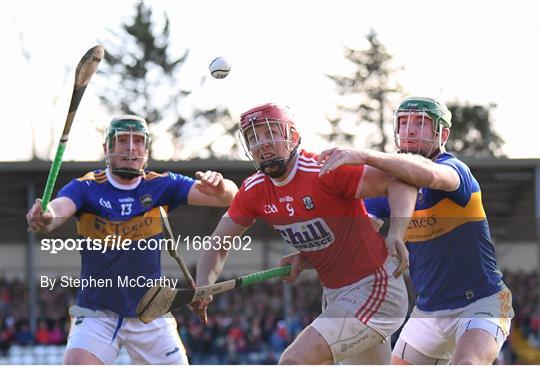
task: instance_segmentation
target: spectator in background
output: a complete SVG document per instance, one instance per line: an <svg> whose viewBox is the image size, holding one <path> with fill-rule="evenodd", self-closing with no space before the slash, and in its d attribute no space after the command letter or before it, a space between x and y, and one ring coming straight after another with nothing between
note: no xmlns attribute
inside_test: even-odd
<svg viewBox="0 0 540 367"><path fill-rule="evenodd" d="M37 344L45 345L50 344L50 334L49 329L45 320L40 320L35 334L35 340Z"/></svg>
<svg viewBox="0 0 540 367"><path fill-rule="evenodd" d="M15 343L16 343L23 346L33 345L35 341L34 335L31 333L29 323L23 320L20 324L20 328L16 331L15 336Z"/></svg>
<svg viewBox="0 0 540 367"><path fill-rule="evenodd" d="M256 364L277 364L280 353L271 351L271 339L279 328L279 319L283 318L283 299L279 294L282 285L277 281L262 284L258 287L238 289L235 293L240 294L240 299L253 298L255 302L244 305L237 324L244 332L247 344L243 351L246 359L243 363ZM234 324L234 319L226 315L234 315L231 310L236 307L233 293L225 293L216 297L214 305L219 307L209 318L207 327L202 327L195 316L186 308L179 311L177 317L181 338L185 341L191 363L206 364L220 364L231 363L227 354L227 337L229 330ZM506 283L514 294L520 294L513 300L517 316L514 320L516 329L527 330L526 340L537 341L540 321L538 309L526 305L538 305L538 273L512 273L504 270ZM6 307L0 314L0 355L9 356L9 347L15 343L16 326L20 327L23 320L28 322L27 318L13 318L14 311L21 301L16 294L25 288L19 281L0 281L0 288L4 289L3 297L11 301L5 303ZM301 279L292 289L292 303L294 308L291 313L299 324L301 329L310 324L319 312L321 288L317 284L317 280ZM49 345L58 345L65 344L65 331L69 330L69 320L63 318L53 319L49 336ZM510 343L506 342L500 354L497 364L512 364L519 361ZM74 290L63 291L59 289L58 302L63 305L74 294ZM42 302L43 297L51 297L43 292L38 292L39 304L37 315L45 315L46 302ZM191 325L200 327L201 338L197 340L191 339ZM196 360L191 357L191 348L200 351ZM271 297L280 300L272 306ZM289 325L288 338L294 337Z"/></svg>
<svg viewBox="0 0 540 367"><path fill-rule="evenodd" d="M5 319L2 326L2 328L0 331L0 352L2 356L6 356L12 343L13 343L15 336L15 330L14 323L11 323Z"/></svg>
<svg viewBox="0 0 540 367"><path fill-rule="evenodd" d="M63 332L61 322L58 320L54 320L52 329L50 330L49 335L49 343L52 345L60 345L66 342L65 333Z"/></svg>

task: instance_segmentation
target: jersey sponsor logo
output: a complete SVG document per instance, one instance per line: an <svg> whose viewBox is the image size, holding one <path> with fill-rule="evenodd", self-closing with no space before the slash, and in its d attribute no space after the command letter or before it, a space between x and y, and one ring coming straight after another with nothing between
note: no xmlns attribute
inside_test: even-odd
<svg viewBox="0 0 540 367"><path fill-rule="evenodd" d="M104 239L108 236L121 236L136 241L158 235L163 232L162 230L158 208L153 208L142 215L135 216L125 221L111 221L105 218L89 213L83 213L77 223L77 233L84 238L88 237L96 239ZM132 205L130 204L122 204L125 205Z"/></svg>
<svg viewBox="0 0 540 367"><path fill-rule="evenodd" d="M121 203L133 203L134 201L135 200L131 197L127 197L123 198L119 198L118 201Z"/></svg>
<svg viewBox="0 0 540 367"><path fill-rule="evenodd" d="M110 201L106 200L105 200L102 198L99 199L99 204L103 207L108 209L112 209L112 207Z"/></svg>
<svg viewBox="0 0 540 367"><path fill-rule="evenodd" d="M264 213L267 214L274 214L278 213L278 210L276 205L274 204L265 204L264 209Z"/></svg>
<svg viewBox="0 0 540 367"><path fill-rule="evenodd" d="M152 206L153 202L153 200L150 194L145 194L139 198L139 200L141 204L144 208L148 208Z"/></svg>
<svg viewBox="0 0 540 367"><path fill-rule="evenodd" d="M325 248L331 245L335 240L335 236L330 228L322 218L316 218L308 221L295 223L287 225L274 225L274 227L283 238L288 243L300 251L317 251Z"/></svg>
<svg viewBox="0 0 540 367"><path fill-rule="evenodd" d="M480 222L486 219L485 213L482 205L481 192L475 192L471 194L469 202L465 206L461 206L448 198L443 199L430 208L415 211L405 233L404 240L412 243L433 240L450 232L456 228L462 225L473 222Z"/></svg>
<svg viewBox="0 0 540 367"><path fill-rule="evenodd" d="M312 199L311 196L307 196L302 198L304 205L307 210L310 210L314 208L314 204Z"/></svg>
<svg viewBox="0 0 540 367"><path fill-rule="evenodd" d="M437 219L433 216L429 216L431 217L413 218L412 218L407 227L407 229L412 230L410 229L429 228L430 226L434 226L437 222Z"/></svg>

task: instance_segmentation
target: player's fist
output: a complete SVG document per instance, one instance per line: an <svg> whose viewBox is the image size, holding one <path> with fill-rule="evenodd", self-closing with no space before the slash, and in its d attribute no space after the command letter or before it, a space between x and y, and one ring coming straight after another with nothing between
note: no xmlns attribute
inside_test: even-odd
<svg viewBox="0 0 540 367"><path fill-rule="evenodd" d="M43 212L42 207L42 203L41 199L36 199L36 200L32 207L29 211L26 216L27 222L30 230L34 232L38 232L45 231L47 226L52 222L53 218L53 214L49 211Z"/></svg>
<svg viewBox="0 0 540 367"><path fill-rule="evenodd" d="M222 195L225 191L225 184L223 176L219 172L211 171L202 172L198 171L194 174L198 180L196 184L196 188L203 193L210 195Z"/></svg>
<svg viewBox="0 0 540 367"><path fill-rule="evenodd" d="M402 239L397 237L391 236L386 237L386 245L390 256L397 258L399 263L398 267L393 273L393 277L397 278L403 274L407 270L409 266L409 254L407 249Z"/></svg>
<svg viewBox="0 0 540 367"><path fill-rule="evenodd" d="M302 271L309 267L309 261L300 253L293 253L282 258L278 263L278 267L290 264L291 266L291 271L289 275L282 277L285 282L289 284L293 283L300 275Z"/></svg>

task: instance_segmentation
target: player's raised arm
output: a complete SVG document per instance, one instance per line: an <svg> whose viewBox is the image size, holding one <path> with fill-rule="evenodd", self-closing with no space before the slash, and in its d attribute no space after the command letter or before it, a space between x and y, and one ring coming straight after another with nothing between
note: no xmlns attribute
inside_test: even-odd
<svg viewBox="0 0 540 367"><path fill-rule="evenodd" d="M43 212L41 205L41 199L37 199L33 206L26 215L27 222L31 231L42 233L48 233L64 224L68 219L74 215L76 211L76 207L72 200L66 197L60 197L50 201L47 207L47 211Z"/></svg>
<svg viewBox="0 0 540 367"><path fill-rule="evenodd" d="M408 267L409 263L408 256L408 252L403 241L404 234L415 207L417 195L417 187L410 185L375 168L367 166L364 181L360 183L358 190L358 197L372 197L387 196L391 213L389 230L386 240L386 244L390 255L398 258L399 262L399 266L393 274L397 279Z"/></svg>
<svg viewBox="0 0 540 367"><path fill-rule="evenodd" d="M418 187L426 187L437 190L450 191L454 191L459 187L460 181L459 176L455 170L449 166L435 163L428 159L418 155L393 153L385 153L373 151L369 151L366 158L366 163L402 180Z"/></svg>
<svg viewBox="0 0 540 367"><path fill-rule="evenodd" d="M196 172L197 182L191 188L188 194L188 205L207 206L228 207L232 202L238 190L238 188L236 184L230 180L223 178L220 172L211 171L201 172Z"/></svg>
<svg viewBox="0 0 540 367"><path fill-rule="evenodd" d="M317 161L324 164L320 172L320 176L343 165L360 165L365 164L376 168L415 186L447 191L453 191L457 189L460 183L458 174L454 169L449 166L434 163L430 160L419 155L398 153L386 153L368 149L332 148L322 152Z"/></svg>

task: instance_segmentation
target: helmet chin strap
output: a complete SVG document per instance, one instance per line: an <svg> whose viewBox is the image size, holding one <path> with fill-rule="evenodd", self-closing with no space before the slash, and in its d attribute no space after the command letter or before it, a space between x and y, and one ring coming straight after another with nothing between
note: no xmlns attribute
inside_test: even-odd
<svg viewBox="0 0 540 367"><path fill-rule="evenodd" d="M142 176L143 172L143 170L138 170L131 168L111 168L111 172L116 175L124 179L130 180L137 177Z"/></svg>
<svg viewBox="0 0 540 367"><path fill-rule="evenodd" d="M288 158L275 158L269 161L263 163L259 165L258 169L265 174L272 178L278 178L283 175L286 171L289 163L293 159L297 152L301 138L290 153ZM267 170L270 169L270 171Z"/></svg>

